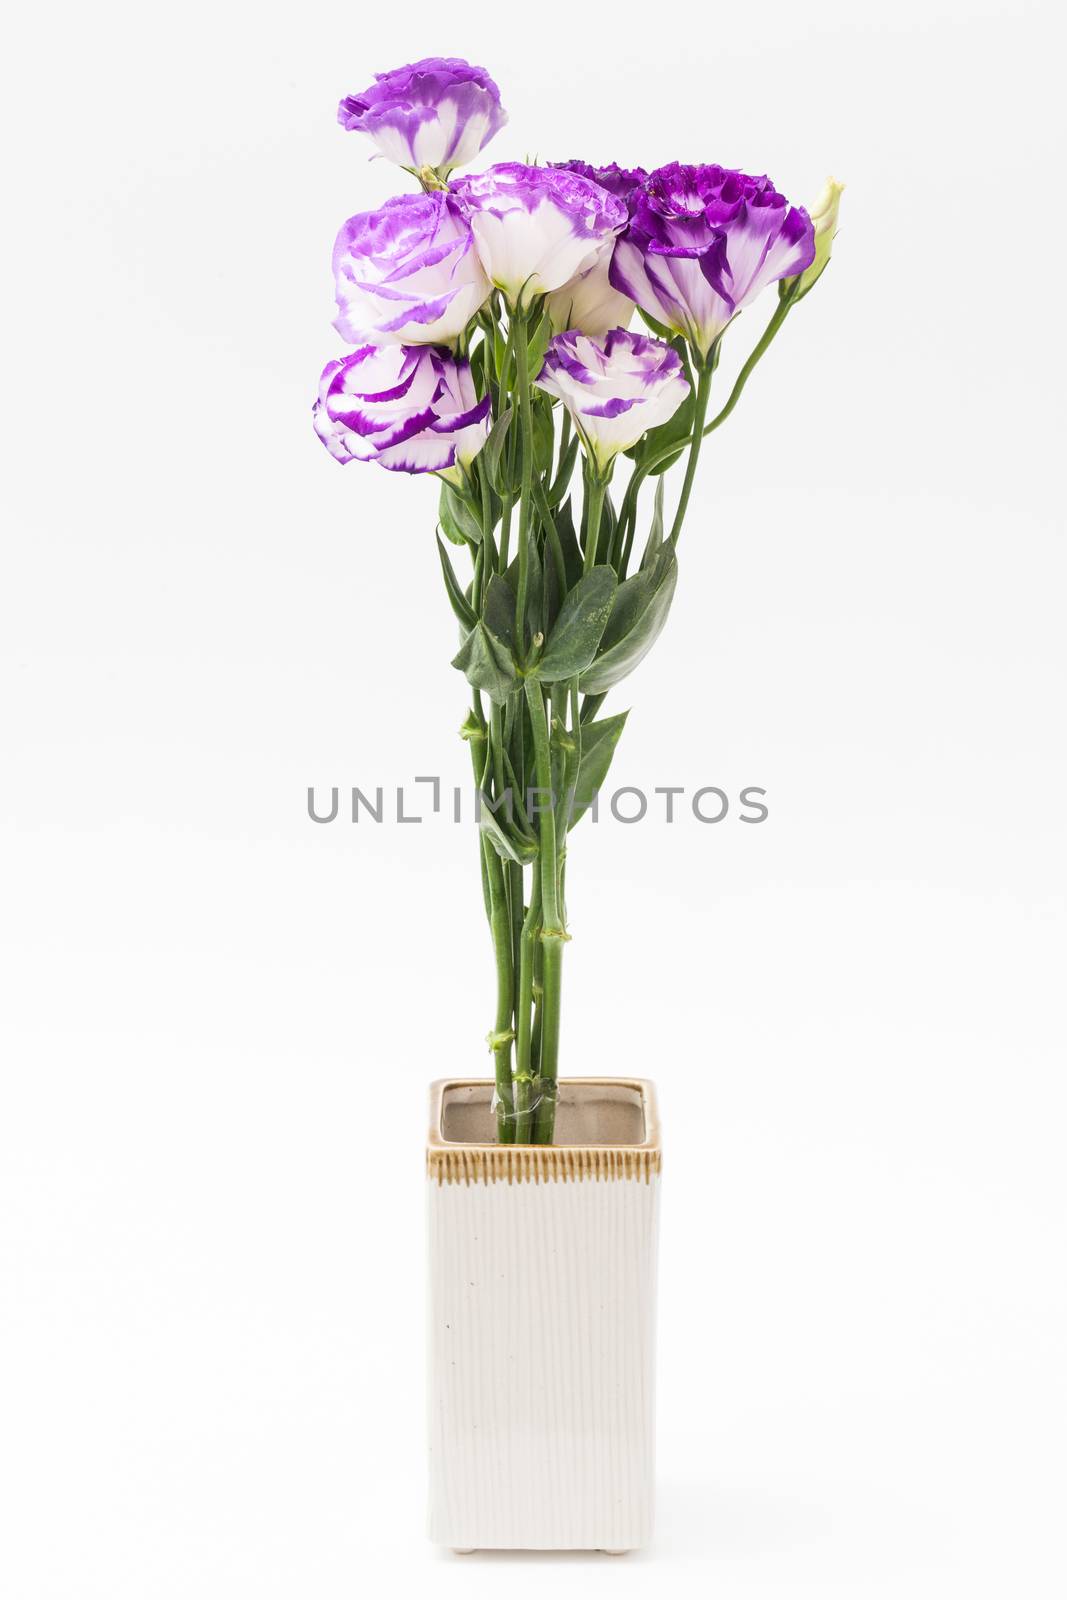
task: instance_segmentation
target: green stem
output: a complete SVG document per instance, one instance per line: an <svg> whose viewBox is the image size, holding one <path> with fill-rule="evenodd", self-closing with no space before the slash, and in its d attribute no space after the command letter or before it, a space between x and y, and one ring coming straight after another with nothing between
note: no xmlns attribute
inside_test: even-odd
<svg viewBox="0 0 1067 1600"><path fill-rule="evenodd" d="M737 405L748 379L778 333L795 301L793 297L781 299L763 334L744 364L734 384L727 402L711 421L702 428L703 437L709 436L727 419ZM645 479L658 465L679 455L687 444L691 447L694 441L691 435L688 440L676 441L664 447L634 469L628 484L620 511L620 522L632 518L635 522L637 497ZM633 534L632 528L628 530L631 543Z"/></svg>
<svg viewBox="0 0 1067 1600"><path fill-rule="evenodd" d="M542 689L536 680L527 677L525 684L534 747L537 784L541 792L539 872L541 877L542 925L540 936L543 954L540 1079L542 1092L534 1118L533 1143L550 1144L553 1137L558 1071L563 943L567 937L561 915L558 878L559 865L556 836L556 819L551 793L551 755L549 734Z"/></svg>
<svg viewBox="0 0 1067 1600"><path fill-rule="evenodd" d="M591 470L587 481L586 524L586 541L583 565L583 572L588 573L596 563L599 541L603 504L607 483Z"/></svg>
<svg viewBox="0 0 1067 1600"><path fill-rule="evenodd" d="M579 705L578 676L569 680L568 689L570 720L569 734L573 748L566 752L564 768L560 849L564 848L571 817L576 799L576 792L581 761L582 745L582 729Z"/></svg>
<svg viewBox="0 0 1067 1600"><path fill-rule="evenodd" d="M510 529L513 498L511 490L507 488L502 496L500 547L498 570L502 573L506 572L509 555Z"/></svg>
<svg viewBox="0 0 1067 1600"><path fill-rule="evenodd" d="M588 724L593 721L607 695L607 691L596 694L588 694L583 696L580 720L582 724Z"/></svg>
<svg viewBox="0 0 1067 1600"><path fill-rule="evenodd" d="M513 792L507 820L512 821L516 812L523 814L524 759L522 722L523 714L521 698L516 695L509 699L505 724L504 752L507 782ZM520 955L520 941L524 910L524 877L522 865L509 861L507 869L508 890L512 931L513 959L513 973L517 975Z"/></svg>
<svg viewBox="0 0 1067 1600"><path fill-rule="evenodd" d="M563 948L561 934L549 935L542 929L543 972L542 983L539 1096L535 1113L532 1142L541 1146L553 1143L557 1095Z"/></svg>
<svg viewBox="0 0 1067 1600"><path fill-rule="evenodd" d="M488 836L482 831L482 856L488 895L489 920L496 967L496 1006L494 1026L490 1039L494 1062L494 1077L497 1095L497 1137L500 1144L510 1144L514 1137L514 1105L511 1060L513 993L512 945L510 919L504 876L500 859ZM489 739L480 776L479 790L484 790L488 783L493 754L493 724L488 730Z"/></svg>
<svg viewBox="0 0 1067 1600"><path fill-rule="evenodd" d="M559 449L557 467L557 477L562 472L571 438L571 419L569 411L565 407L561 407L562 415ZM549 471L549 477L553 476Z"/></svg>
<svg viewBox="0 0 1067 1600"><path fill-rule="evenodd" d="M504 754L501 707L494 702L490 706L490 745L494 798L499 800L505 788L504 769Z"/></svg>
<svg viewBox="0 0 1067 1600"><path fill-rule="evenodd" d="M511 364L514 352L514 319L509 324L508 334L500 366L499 378L502 400L502 407L508 403L510 398L511 372Z"/></svg>
<svg viewBox="0 0 1067 1600"><path fill-rule="evenodd" d="M565 592L567 586L566 579L566 567L557 527L541 481L535 475L533 483L534 496L545 534L546 543L552 557L561 597Z"/></svg>
<svg viewBox="0 0 1067 1600"><path fill-rule="evenodd" d="M507 878L512 948L512 964L513 986L512 1005L514 1013L516 1002L514 985L517 981L521 946L521 933L524 911L524 869L519 863L509 862L507 868ZM517 1027L517 1018L513 1016L513 1027Z"/></svg>
<svg viewBox="0 0 1067 1600"><path fill-rule="evenodd" d="M475 689L472 693L472 710L476 723L480 726L481 732L477 737L473 731L468 741L470 748L475 788L480 789L483 782L484 768L480 756L480 748L488 737L482 705L480 692ZM484 906L487 920L491 923L491 903L488 872L484 847L486 842L481 829L479 829L479 862Z"/></svg>
<svg viewBox="0 0 1067 1600"><path fill-rule="evenodd" d="M489 881L491 916L491 931L497 975L497 996L494 1029L491 1038L497 1099L497 1139L500 1144L513 1144L515 1134L512 1059L513 974L511 925L501 861L491 842L483 834L483 845Z"/></svg>
<svg viewBox="0 0 1067 1600"><path fill-rule="evenodd" d="M518 961L519 937L523 913L523 888L522 869L517 863L509 862L505 866L497 855L511 946L511 957L509 965L509 984L513 984ZM506 791L505 759L509 730L505 725L501 708L494 703L490 709L490 726L489 731L494 797L499 804ZM502 1029L499 1018L495 1027L499 1033ZM505 1027L513 1026L511 1017ZM511 1006L513 1010L514 998L512 993ZM508 712L510 718L511 707L509 703Z"/></svg>
<svg viewBox="0 0 1067 1600"><path fill-rule="evenodd" d="M520 957L516 1000L515 1143L529 1143L532 1129L531 1099L534 1073L532 1058L532 1016L535 950L540 929L541 909L541 879L535 862L532 878L530 900L522 926L520 945Z"/></svg>
<svg viewBox="0 0 1067 1600"><path fill-rule="evenodd" d="M514 478L514 452L515 428L510 426L504 445L505 458L507 463L506 486L502 496L499 572L503 574L508 566L511 517L514 500L513 486ZM500 391L501 412L511 404L510 385L510 371L514 348L515 328L513 323L509 328L508 337L501 366Z"/></svg>
<svg viewBox="0 0 1067 1600"><path fill-rule="evenodd" d="M676 546L688 505L694 481L703 438L703 431L710 392L712 373L711 364L704 364L699 371L694 406L694 430L690 445L685 475L670 538L671 543Z"/></svg>
<svg viewBox="0 0 1067 1600"><path fill-rule="evenodd" d="M494 570L496 553L493 537L493 529L490 490L487 474L483 466L478 474L480 485L480 512L483 537L480 549L482 557L482 569L481 576L486 576L484 569L486 559L490 561L489 574ZM480 606L476 604L475 609L480 611Z"/></svg>
<svg viewBox="0 0 1067 1600"><path fill-rule="evenodd" d="M749 377L777 334L795 301L790 297L781 299L762 336L739 373L727 402L713 419L703 430L704 436L709 435L723 423L731 413L738 402Z"/></svg>
<svg viewBox="0 0 1067 1600"><path fill-rule="evenodd" d="M521 440L520 514L518 540L518 579L516 601L515 634L520 659L525 660L526 652L525 621L529 555L529 533L532 505L533 455L533 418L528 366L527 313L519 311L514 317L514 343Z"/></svg>
<svg viewBox="0 0 1067 1600"><path fill-rule="evenodd" d="M543 1013L543 945L539 936L534 941L533 980L533 1022L531 1042L531 1069L536 1080L540 1081L541 1059L541 1044Z"/></svg>
<svg viewBox="0 0 1067 1600"><path fill-rule="evenodd" d="M620 508L608 556L608 560L618 573L620 570L619 563L625 547L625 539L627 523L627 519L624 515L625 503L625 495L623 504Z"/></svg>

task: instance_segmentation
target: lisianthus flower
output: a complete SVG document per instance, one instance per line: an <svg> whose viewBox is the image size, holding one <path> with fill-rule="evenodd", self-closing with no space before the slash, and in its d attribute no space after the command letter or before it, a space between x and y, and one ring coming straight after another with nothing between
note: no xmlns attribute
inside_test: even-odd
<svg viewBox="0 0 1067 1600"><path fill-rule="evenodd" d="M806 211L790 205L766 177L755 177L716 165L688 166L675 163L652 172L637 196L629 226L615 247L610 268L610 282L657 322L685 336L695 351L704 358L735 314L775 280L800 273L810 265L814 255L814 229Z"/></svg>
<svg viewBox="0 0 1067 1600"><path fill-rule="evenodd" d="M597 167L581 160L574 160L550 163L554 168L575 173L593 181L626 204L628 212L632 212L633 206L642 186L649 176L643 167L631 169L623 168L614 162L604 166Z"/></svg>
<svg viewBox="0 0 1067 1600"><path fill-rule="evenodd" d="M446 193L436 191L392 198L376 211L357 215L346 222L337 237L333 259L339 313L334 326L351 343L448 343L458 337L492 292L476 251L471 230L459 203Z"/></svg>
<svg viewBox="0 0 1067 1600"><path fill-rule="evenodd" d="M507 121L498 87L485 70L459 58L428 58L375 76L375 83L360 93L341 100L337 118L345 129L368 134L382 155L406 168L430 167L444 173L473 159Z"/></svg>
<svg viewBox="0 0 1067 1600"><path fill-rule="evenodd" d="M568 171L516 163L502 163L490 167L485 173L458 178L451 188L466 209L481 260L489 280L504 293L511 309L527 308L533 297L563 287L591 266L626 222L625 205L591 180Z"/></svg>
<svg viewBox="0 0 1067 1600"><path fill-rule="evenodd" d="M685 400L690 388L677 353L661 340L616 328L601 341L573 331L552 338L536 385L561 401L570 414L588 455L602 473L617 453L633 446L648 430L667 421Z"/></svg>
<svg viewBox="0 0 1067 1600"><path fill-rule="evenodd" d="M545 303L553 333L575 330L602 339L611 329L628 327L636 310L635 303L613 287L609 279L610 260L614 244L612 239L598 256L594 264L566 285L547 296Z"/></svg>
<svg viewBox="0 0 1067 1600"><path fill-rule="evenodd" d="M343 464L352 460L375 461L387 469L412 473L439 472L454 476L459 469L468 466L486 441L491 397L478 400L469 363L427 346L369 345L327 365L321 377L319 395L313 410L314 429L332 456Z"/></svg>
<svg viewBox="0 0 1067 1600"><path fill-rule="evenodd" d="M633 301L612 287L609 280L609 268L614 242L612 237L606 242L594 264L569 283L549 296L546 305L554 333L574 329L601 339L613 328L628 328L636 308ZM580 160L550 163L557 170L572 172L596 183L625 204L629 213L647 173L644 168L624 169L613 163L599 168Z"/></svg>

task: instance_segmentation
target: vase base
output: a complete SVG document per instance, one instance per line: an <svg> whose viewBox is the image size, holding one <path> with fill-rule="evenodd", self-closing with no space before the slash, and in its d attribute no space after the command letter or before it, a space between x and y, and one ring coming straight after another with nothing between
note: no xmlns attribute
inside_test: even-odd
<svg viewBox="0 0 1067 1600"><path fill-rule="evenodd" d="M597 1553L612 1557L622 1557L631 1553L630 1547L609 1548L605 1547L598 1547ZM456 1556L465 1556L476 1553L477 1547L451 1547L451 1553Z"/></svg>

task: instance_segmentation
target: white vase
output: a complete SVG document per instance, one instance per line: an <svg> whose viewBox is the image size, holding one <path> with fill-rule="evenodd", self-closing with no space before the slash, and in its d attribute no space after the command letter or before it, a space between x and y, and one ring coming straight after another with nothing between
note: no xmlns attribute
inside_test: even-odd
<svg viewBox="0 0 1067 1600"><path fill-rule="evenodd" d="M654 1338L661 1145L653 1086L645 1080L581 1078L561 1082L553 1146L501 1146L494 1142L491 1080L444 1080L434 1085L427 1159L429 1239L430 1538L455 1549L599 1549L617 1552L644 1546L652 1530L654 1474Z"/></svg>

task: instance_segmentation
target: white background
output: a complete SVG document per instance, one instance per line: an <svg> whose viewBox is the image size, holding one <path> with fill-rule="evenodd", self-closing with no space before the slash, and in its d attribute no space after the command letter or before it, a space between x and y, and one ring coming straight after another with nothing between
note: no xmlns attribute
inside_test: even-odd
<svg viewBox="0 0 1067 1600"><path fill-rule="evenodd" d="M432 1583L443 1594L664 1592L725 1596L1062 1596L1065 1392L1063 552L1060 513L1064 213L1056 154L1063 40L1051 5L908 0L876 11L839 0L720 9L239 3L58 4L21 11L7 37L4 425L2 1047L0 1126L0 1588L10 1600L321 1600ZM667 1137L661 1304L659 1529L644 1557L453 1558L423 1541L423 1120L429 1078L483 1071L493 987L470 828L310 823L306 788L467 779L463 691L434 551L432 485L329 461L308 426L318 368L336 351L328 257L337 226L407 182L334 125L335 101L381 69L426 53L468 54L497 77L512 120L485 158L710 159L770 173L794 201L813 200L829 170L849 183L830 275L791 320L707 458L681 547L682 583L667 633L615 706L635 706L613 775L619 783L767 788L767 824L581 824L571 854L564 1065L658 1079ZM730 333L733 366L756 338L774 296Z"/></svg>

